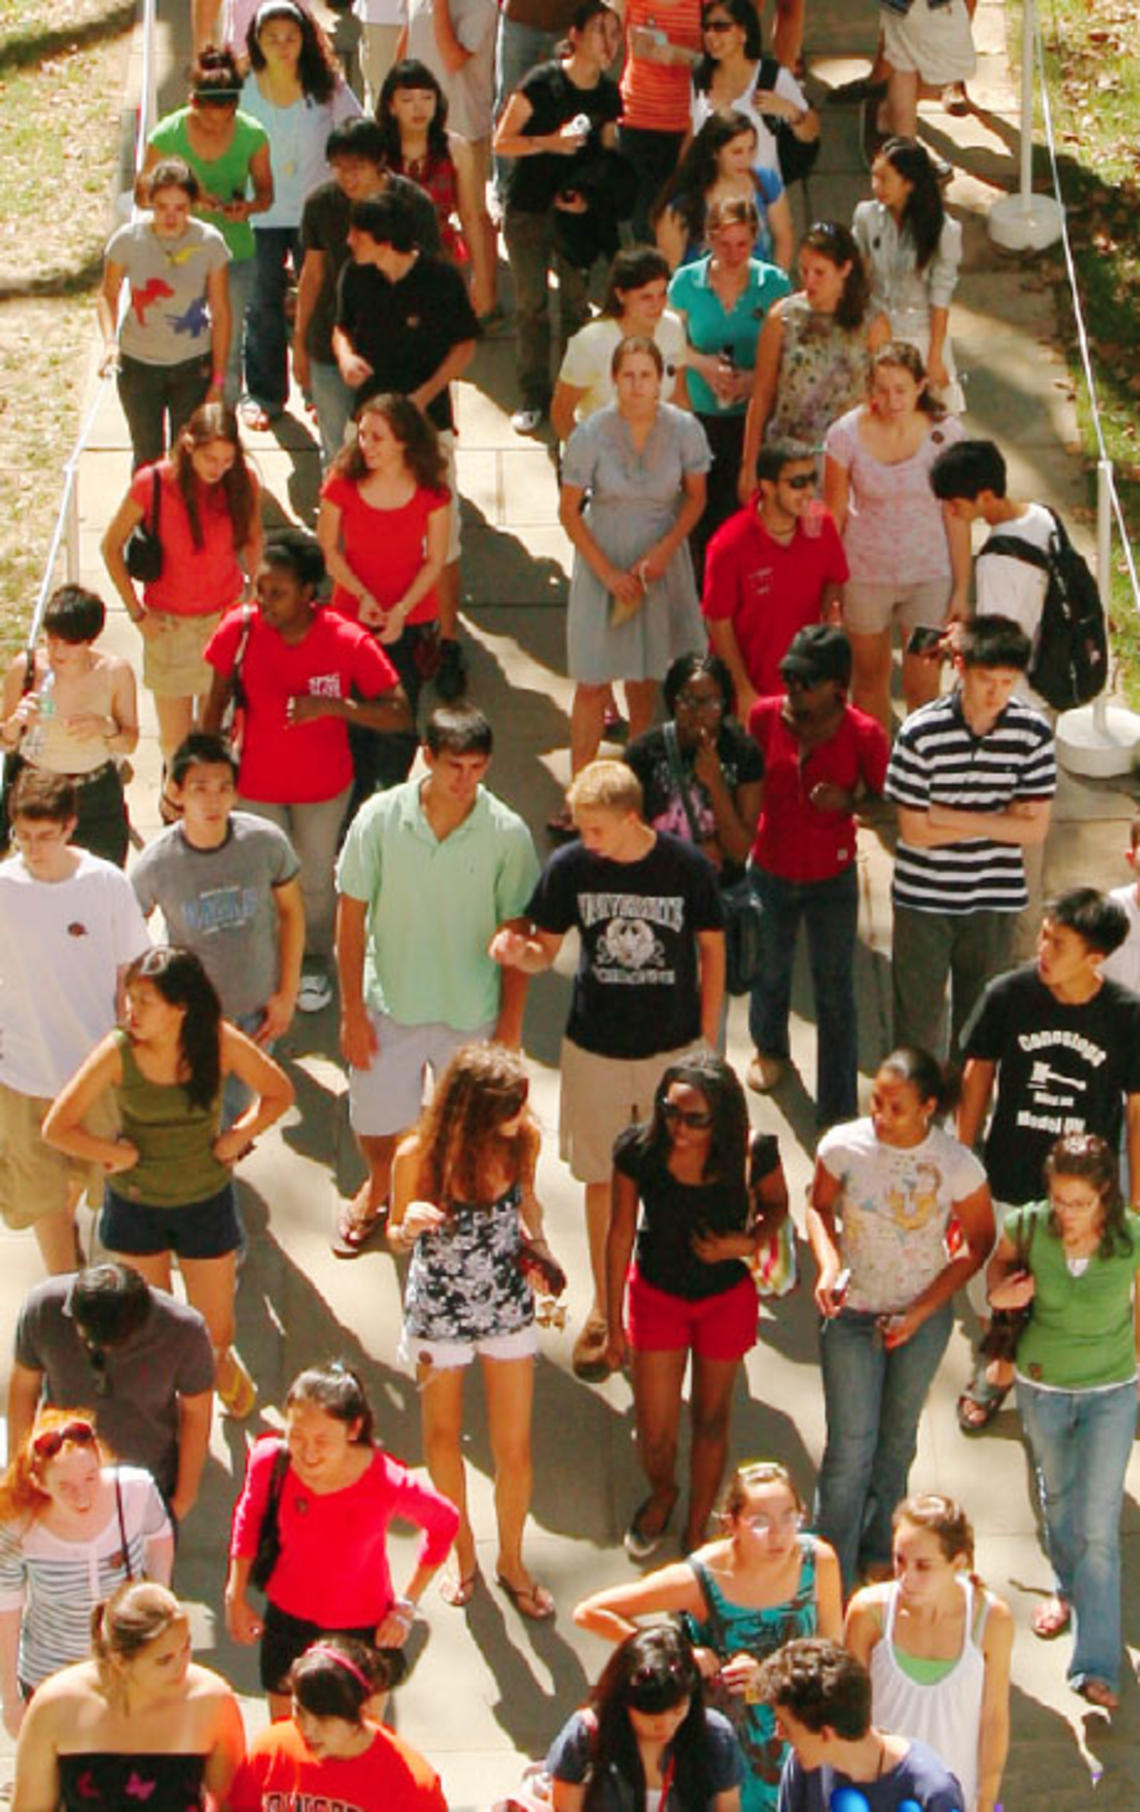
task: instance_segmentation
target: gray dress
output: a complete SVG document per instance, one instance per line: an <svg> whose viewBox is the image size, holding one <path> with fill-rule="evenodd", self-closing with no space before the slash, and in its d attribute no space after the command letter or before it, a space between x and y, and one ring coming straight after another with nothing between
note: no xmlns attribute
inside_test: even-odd
<svg viewBox="0 0 1140 1812"><path fill-rule="evenodd" d="M636 451L629 430L614 404L597 412L574 430L566 448L562 482L589 491L584 517L599 547L622 571L629 570L671 528L683 503L683 478L688 474L706 474L712 461L703 427L691 414L663 402L642 454ZM575 554L568 609L568 672L573 679L592 685L617 680L662 679L673 659L682 653L704 649L707 639L698 600L688 542L680 546L662 578L649 584L640 610L617 629L610 626L611 597L579 552Z"/></svg>

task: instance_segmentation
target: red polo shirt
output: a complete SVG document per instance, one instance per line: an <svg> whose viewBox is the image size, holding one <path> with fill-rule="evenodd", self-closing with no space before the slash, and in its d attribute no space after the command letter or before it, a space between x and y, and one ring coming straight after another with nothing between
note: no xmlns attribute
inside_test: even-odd
<svg viewBox="0 0 1140 1812"><path fill-rule="evenodd" d="M787 547L773 538L760 521L754 499L719 528L707 549L702 610L707 620L731 620L741 655L752 684L761 696L780 694L784 689L778 666L796 632L820 619L824 586L829 582L840 584L849 579L848 563L832 514L819 505L812 518L819 532L809 536L801 521Z"/></svg>
<svg viewBox="0 0 1140 1812"><path fill-rule="evenodd" d="M852 793L861 782L874 795L883 791L889 753L886 734L877 720L848 704L833 736L801 758L801 746L782 717L783 697L760 698L749 713L748 728L764 757L764 799L751 859L760 868L789 882L804 883L833 879L856 859L856 828L853 814L818 811L810 802L811 791L821 782L833 783Z"/></svg>

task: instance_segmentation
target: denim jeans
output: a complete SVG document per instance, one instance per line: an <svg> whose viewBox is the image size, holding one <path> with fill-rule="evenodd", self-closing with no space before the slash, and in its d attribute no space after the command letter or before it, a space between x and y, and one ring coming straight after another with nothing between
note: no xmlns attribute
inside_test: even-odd
<svg viewBox="0 0 1140 1812"><path fill-rule="evenodd" d="M1077 1634L1067 1676L1076 1687L1092 1677L1118 1688L1122 1653L1120 1527L1126 1471L1136 1430L1137 1408L1136 1388L1132 1381L1106 1391L1047 1391L1019 1378L1016 1387L1017 1401L1033 1461L1045 1523L1048 1553L1055 1573L1057 1593L1072 1606Z"/></svg>
<svg viewBox="0 0 1140 1812"><path fill-rule="evenodd" d="M254 293L256 273L256 260L252 258L228 264L227 268L231 311L231 335L225 380L224 399L231 407L236 407L243 394L243 361L246 314Z"/></svg>
<svg viewBox="0 0 1140 1812"><path fill-rule="evenodd" d="M322 453L322 465L326 472L343 445L347 427L353 415L353 392L345 383L335 362L327 363L310 358L310 394L316 409Z"/></svg>
<svg viewBox="0 0 1140 1812"><path fill-rule="evenodd" d="M796 940L801 916L806 924L817 1026L817 1122L826 1127L857 1115L857 1031L853 971L858 913L857 877L854 863L831 880L801 883L787 881L753 865L749 871L763 914L763 975L751 993L749 1023L753 1044L762 1054L785 1059L790 1055L788 1024Z"/></svg>
<svg viewBox="0 0 1140 1812"><path fill-rule="evenodd" d="M124 353L120 357L117 388L132 443L132 471L159 460L174 441L180 429L206 397L210 383L211 365L209 354L200 354L191 359L170 365L149 364Z"/></svg>
<svg viewBox="0 0 1140 1812"><path fill-rule="evenodd" d="M588 298L589 273L571 264L560 255L555 246L553 209L543 213L520 212L508 206L502 226L513 281L517 324L517 369L525 406L547 410L552 394L550 308L547 274L552 267L558 275L560 331L557 361L560 365L566 341L584 325L589 315Z"/></svg>
<svg viewBox="0 0 1140 1812"><path fill-rule="evenodd" d="M814 1519L818 1533L834 1545L839 1558L846 1592L854 1587L860 1563L890 1565L892 1550L891 1517L896 1506L906 1495L920 1416L952 1329L952 1304L946 1303L924 1322L915 1335L902 1346L889 1350L883 1345L873 1313L848 1309L821 1325L820 1352L827 1425L826 1445L817 1484Z"/></svg>
<svg viewBox="0 0 1140 1812"><path fill-rule="evenodd" d="M295 271L300 268L297 229L255 227L256 263L253 298L247 313L246 365L247 387L250 397L271 415L282 413L288 398L288 335L285 313L288 261L292 259Z"/></svg>

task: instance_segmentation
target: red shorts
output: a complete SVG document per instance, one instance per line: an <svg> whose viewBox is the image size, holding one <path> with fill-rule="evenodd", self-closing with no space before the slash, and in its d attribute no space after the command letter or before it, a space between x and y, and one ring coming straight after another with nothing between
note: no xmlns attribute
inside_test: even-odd
<svg viewBox="0 0 1140 1812"><path fill-rule="evenodd" d="M626 1329L631 1346L637 1351L692 1350L697 1357L717 1361L740 1360L755 1344L758 1327L758 1298L755 1284L749 1275L727 1290L699 1299L689 1299L660 1290L644 1279L635 1264L631 1268L627 1280Z"/></svg>

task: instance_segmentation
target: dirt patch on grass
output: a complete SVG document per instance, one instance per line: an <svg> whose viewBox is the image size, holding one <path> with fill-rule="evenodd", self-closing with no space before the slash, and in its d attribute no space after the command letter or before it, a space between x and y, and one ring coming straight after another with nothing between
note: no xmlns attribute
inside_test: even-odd
<svg viewBox="0 0 1140 1812"><path fill-rule="evenodd" d="M0 649L18 646L41 578L61 493L62 469L79 431L93 325L93 295L100 277L102 249L110 229L110 199L118 159L120 119L135 7L120 0L0 0L0 596Z"/></svg>

